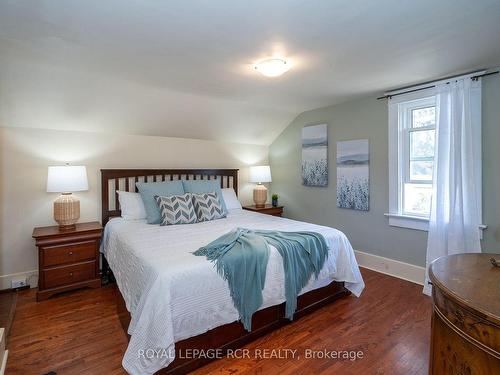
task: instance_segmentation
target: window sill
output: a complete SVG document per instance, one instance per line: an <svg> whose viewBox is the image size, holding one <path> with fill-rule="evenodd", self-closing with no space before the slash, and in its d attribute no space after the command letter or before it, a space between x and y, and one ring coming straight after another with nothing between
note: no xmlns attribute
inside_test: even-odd
<svg viewBox="0 0 500 375"><path fill-rule="evenodd" d="M389 218L389 225L399 227L412 229L424 231L428 231L429 225L429 219L422 217L405 215L397 214L386 213L383 215ZM483 239L483 231L489 227L484 224L479 225L480 233L480 238Z"/></svg>
<svg viewBox="0 0 500 375"><path fill-rule="evenodd" d="M429 225L429 221L427 218L415 216L404 215L396 214L386 213L383 215L389 218L389 225L399 227L418 230L424 231L428 231Z"/></svg>

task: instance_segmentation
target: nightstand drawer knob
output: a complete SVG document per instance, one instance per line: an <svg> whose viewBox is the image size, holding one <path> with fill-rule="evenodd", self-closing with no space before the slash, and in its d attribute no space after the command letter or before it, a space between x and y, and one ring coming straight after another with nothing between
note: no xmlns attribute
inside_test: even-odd
<svg viewBox="0 0 500 375"><path fill-rule="evenodd" d="M71 250L69 253L70 256L74 254L73 253Z"/></svg>
<svg viewBox="0 0 500 375"><path fill-rule="evenodd" d="M69 275L72 276L73 276L73 272L70 272Z"/></svg>

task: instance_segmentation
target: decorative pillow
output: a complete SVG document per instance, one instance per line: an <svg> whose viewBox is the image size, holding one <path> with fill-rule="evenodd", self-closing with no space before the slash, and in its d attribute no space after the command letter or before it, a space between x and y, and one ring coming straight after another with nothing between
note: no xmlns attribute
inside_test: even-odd
<svg viewBox="0 0 500 375"><path fill-rule="evenodd" d="M221 190L221 181L219 176L214 180L182 180L184 192L188 193L198 193L196 194L205 193L211 193L216 192L219 202L223 209L225 214L227 214L227 209L225 205Z"/></svg>
<svg viewBox="0 0 500 375"><path fill-rule="evenodd" d="M161 215L161 219L160 226L180 224L189 224L197 222L197 217L194 208L192 198L192 194L187 193L182 195L175 195L167 197L159 196L155 196L154 198L160 210Z"/></svg>
<svg viewBox="0 0 500 375"><path fill-rule="evenodd" d="M222 196L224 200L225 205L228 211L234 209L242 209L242 206L237 197L233 188L223 188L222 191Z"/></svg>
<svg viewBox="0 0 500 375"><path fill-rule="evenodd" d="M192 194L195 212L196 212L197 220L200 222L204 221L208 221L222 218L226 217L226 213L221 205L217 195L214 191L210 193Z"/></svg>
<svg viewBox="0 0 500 375"><path fill-rule="evenodd" d="M126 220L141 220L146 219L147 216L144 204L140 194L138 193L123 191L116 191L118 194L118 198L120 206L121 212L121 217Z"/></svg>
<svg viewBox="0 0 500 375"><path fill-rule="evenodd" d="M161 220L160 211L157 205L154 196L163 196L165 197L175 195L182 195L184 192L182 181L155 182L137 182L136 185L138 189L145 206L147 217L147 224L159 224Z"/></svg>

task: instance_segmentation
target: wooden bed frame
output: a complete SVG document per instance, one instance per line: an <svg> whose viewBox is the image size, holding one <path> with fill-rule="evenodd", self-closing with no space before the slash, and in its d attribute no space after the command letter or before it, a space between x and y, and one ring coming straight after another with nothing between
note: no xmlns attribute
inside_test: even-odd
<svg viewBox="0 0 500 375"><path fill-rule="evenodd" d="M221 187L233 188L238 195L238 169L101 169L102 205L102 224L106 224L110 218L121 215L116 190L136 191L135 182L140 181L166 181L184 179L214 179L218 177L221 179ZM175 353L184 352L188 349L197 349L201 350L214 349L220 349L224 353L231 349L235 349L290 322L285 316L285 302L256 312L252 318L252 331L247 333L239 321L223 325L196 336L175 343ZM342 282L332 282L327 286L307 292L298 297L297 308L294 318L295 320L337 299L350 294ZM183 358L176 355L176 359L167 367L161 370L156 374L184 374L202 366L214 359L207 358ZM131 319L130 314L127 310L122 295L116 287L117 305L117 311L122 326L126 334Z"/></svg>

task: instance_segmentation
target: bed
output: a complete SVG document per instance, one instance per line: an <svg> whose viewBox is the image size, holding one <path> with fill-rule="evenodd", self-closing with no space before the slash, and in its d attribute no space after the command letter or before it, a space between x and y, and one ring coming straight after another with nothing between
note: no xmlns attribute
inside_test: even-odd
<svg viewBox="0 0 500 375"><path fill-rule="evenodd" d="M226 219L193 224L168 226L150 225L143 221L128 221L121 218L116 190L134 191L136 181L160 181L182 179L207 179L220 178L221 187L232 188L238 193L238 170L198 170L102 170L102 218L105 229L101 250L116 279L117 287L117 307L121 322L130 339L123 361L124 368L131 374L147 374L151 373L179 374L188 372L224 354L227 350L234 349L289 322L284 316L283 266L279 253L271 247L261 309L253 315L251 332L245 331L238 319L238 313L232 302L227 284L217 273L213 265L203 257L194 257L192 252L236 227L290 231L310 230L323 234L329 246L329 256L318 278L312 278L299 297L295 319L325 304L351 293L358 296L365 287L350 243L343 233L332 228L236 209L229 211Z"/></svg>

